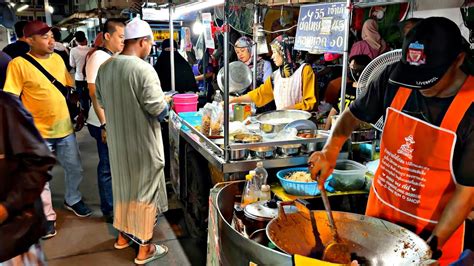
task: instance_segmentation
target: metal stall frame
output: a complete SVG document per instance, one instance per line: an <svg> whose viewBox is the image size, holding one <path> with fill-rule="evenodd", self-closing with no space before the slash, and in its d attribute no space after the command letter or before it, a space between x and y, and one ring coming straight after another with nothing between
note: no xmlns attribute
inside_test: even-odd
<svg viewBox="0 0 474 266"><path fill-rule="evenodd" d="M224 105L224 145L223 149L219 148L208 138L195 129L176 114L176 120L190 128L190 131L185 132L181 129L180 136L223 173L225 174L225 180L228 180L228 174L247 171L252 169L255 165L257 161L263 161L265 166L269 168L302 165L306 163L306 160L309 155L299 155L286 158L264 159L254 159L242 161L231 161L230 157L230 152L235 149L263 147L271 145L273 146L293 144L298 144L314 142L325 142L327 137L318 139L298 140L276 141L251 144L229 144L229 69L228 65L229 57L229 29L228 21L229 3L227 0L224 5L224 70L224 91L223 95ZM364 7L376 5L410 2L410 0L379 1L375 0L371 1L346 0L345 40L343 58L343 66L341 94L341 101L343 101L345 95L347 74L348 70L349 36L351 12L354 5ZM262 6L262 2L255 1L256 10L254 12L254 26L259 23L259 18L258 9ZM255 41L257 31L253 31ZM341 103L341 110L346 105ZM254 63L256 59L256 53L254 53ZM329 0L327 3L336 3ZM256 50L255 43L252 49ZM308 1L303 4L311 4ZM194 138L193 134L198 136ZM282 3L284 5L289 3ZM343 3L342 1L337 3Z"/></svg>

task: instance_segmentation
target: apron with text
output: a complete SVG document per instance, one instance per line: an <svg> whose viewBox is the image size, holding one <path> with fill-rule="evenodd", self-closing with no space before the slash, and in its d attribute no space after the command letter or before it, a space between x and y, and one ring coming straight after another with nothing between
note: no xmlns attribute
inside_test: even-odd
<svg viewBox="0 0 474 266"><path fill-rule="evenodd" d="M386 118L381 142L380 157L380 163L374 178L367 206L366 215L376 217L399 224L411 226L419 234L424 231L431 232L437 224L444 209L454 193L456 184L452 167L452 162L456 138L456 131L459 124L474 99L474 78L469 76L461 89L455 97L444 117L440 127L438 127L401 112L413 90L401 87L398 91L391 105L387 110ZM463 250L464 224L459 227L445 244L442 249L443 254L439 261L444 265L457 259Z"/></svg>

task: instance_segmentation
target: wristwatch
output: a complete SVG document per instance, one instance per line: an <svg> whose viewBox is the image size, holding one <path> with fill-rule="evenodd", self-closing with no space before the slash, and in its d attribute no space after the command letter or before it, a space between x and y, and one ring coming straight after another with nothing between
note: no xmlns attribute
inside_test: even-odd
<svg viewBox="0 0 474 266"><path fill-rule="evenodd" d="M105 123L101 125L100 128L104 130L106 130L106 123Z"/></svg>

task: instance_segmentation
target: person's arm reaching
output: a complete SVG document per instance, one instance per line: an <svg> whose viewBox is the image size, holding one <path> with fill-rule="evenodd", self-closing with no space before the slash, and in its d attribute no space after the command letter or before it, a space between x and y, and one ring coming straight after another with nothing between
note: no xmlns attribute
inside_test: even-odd
<svg viewBox="0 0 474 266"><path fill-rule="evenodd" d="M361 122L351 113L350 109L345 109L340 118L338 119L334 129L322 151L314 152L308 160L310 168L312 179L318 180L318 186L323 190L322 186L334 169L339 154L342 147L353 131Z"/></svg>
<svg viewBox="0 0 474 266"><path fill-rule="evenodd" d="M158 76L156 72L153 68L148 68L142 72L143 77L142 90L137 95L146 112L147 112L152 116L162 119L164 115L168 112L168 104L165 96L161 88L160 81Z"/></svg>
<svg viewBox="0 0 474 266"><path fill-rule="evenodd" d="M436 236L437 240L437 245L436 249L441 249L442 247L455 231L467 218L469 214L474 206L474 188L457 184L455 192L453 196L450 200L443 212L439 221L432 233L432 236ZM431 236L428 242L433 241ZM430 245L433 249L432 243Z"/></svg>
<svg viewBox="0 0 474 266"><path fill-rule="evenodd" d="M273 92L272 80L271 77L264 81L266 82L254 90L242 96L233 98L230 101L230 103L254 102L258 108L265 105L270 102L274 99Z"/></svg>

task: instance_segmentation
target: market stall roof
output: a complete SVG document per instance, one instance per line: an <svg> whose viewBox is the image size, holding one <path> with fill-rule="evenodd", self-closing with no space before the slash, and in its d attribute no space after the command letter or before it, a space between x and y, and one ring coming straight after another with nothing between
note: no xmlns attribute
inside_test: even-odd
<svg viewBox="0 0 474 266"><path fill-rule="evenodd" d="M122 17L121 12L123 10L115 9L100 9L96 8L91 10L80 12L78 12L64 19L57 24L57 26L65 27L72 26L83 25L82 21L86 19L93 18L98 18L99 16L99 12L103 13L102 14L102 18L120 18Z"/></svg>
<svg viewBox="0 0 474 266"><path fill-rule="evenodd" d="M280 5L295 6L308 4L321 3L326 3L347 2L344 0L320 0L322 1L316 0L257 0L257 3L261 5L274 6L282 6ZM409 2L411 0L354 0L352 1L355 5L360 6L383 5Z"/></svg>

